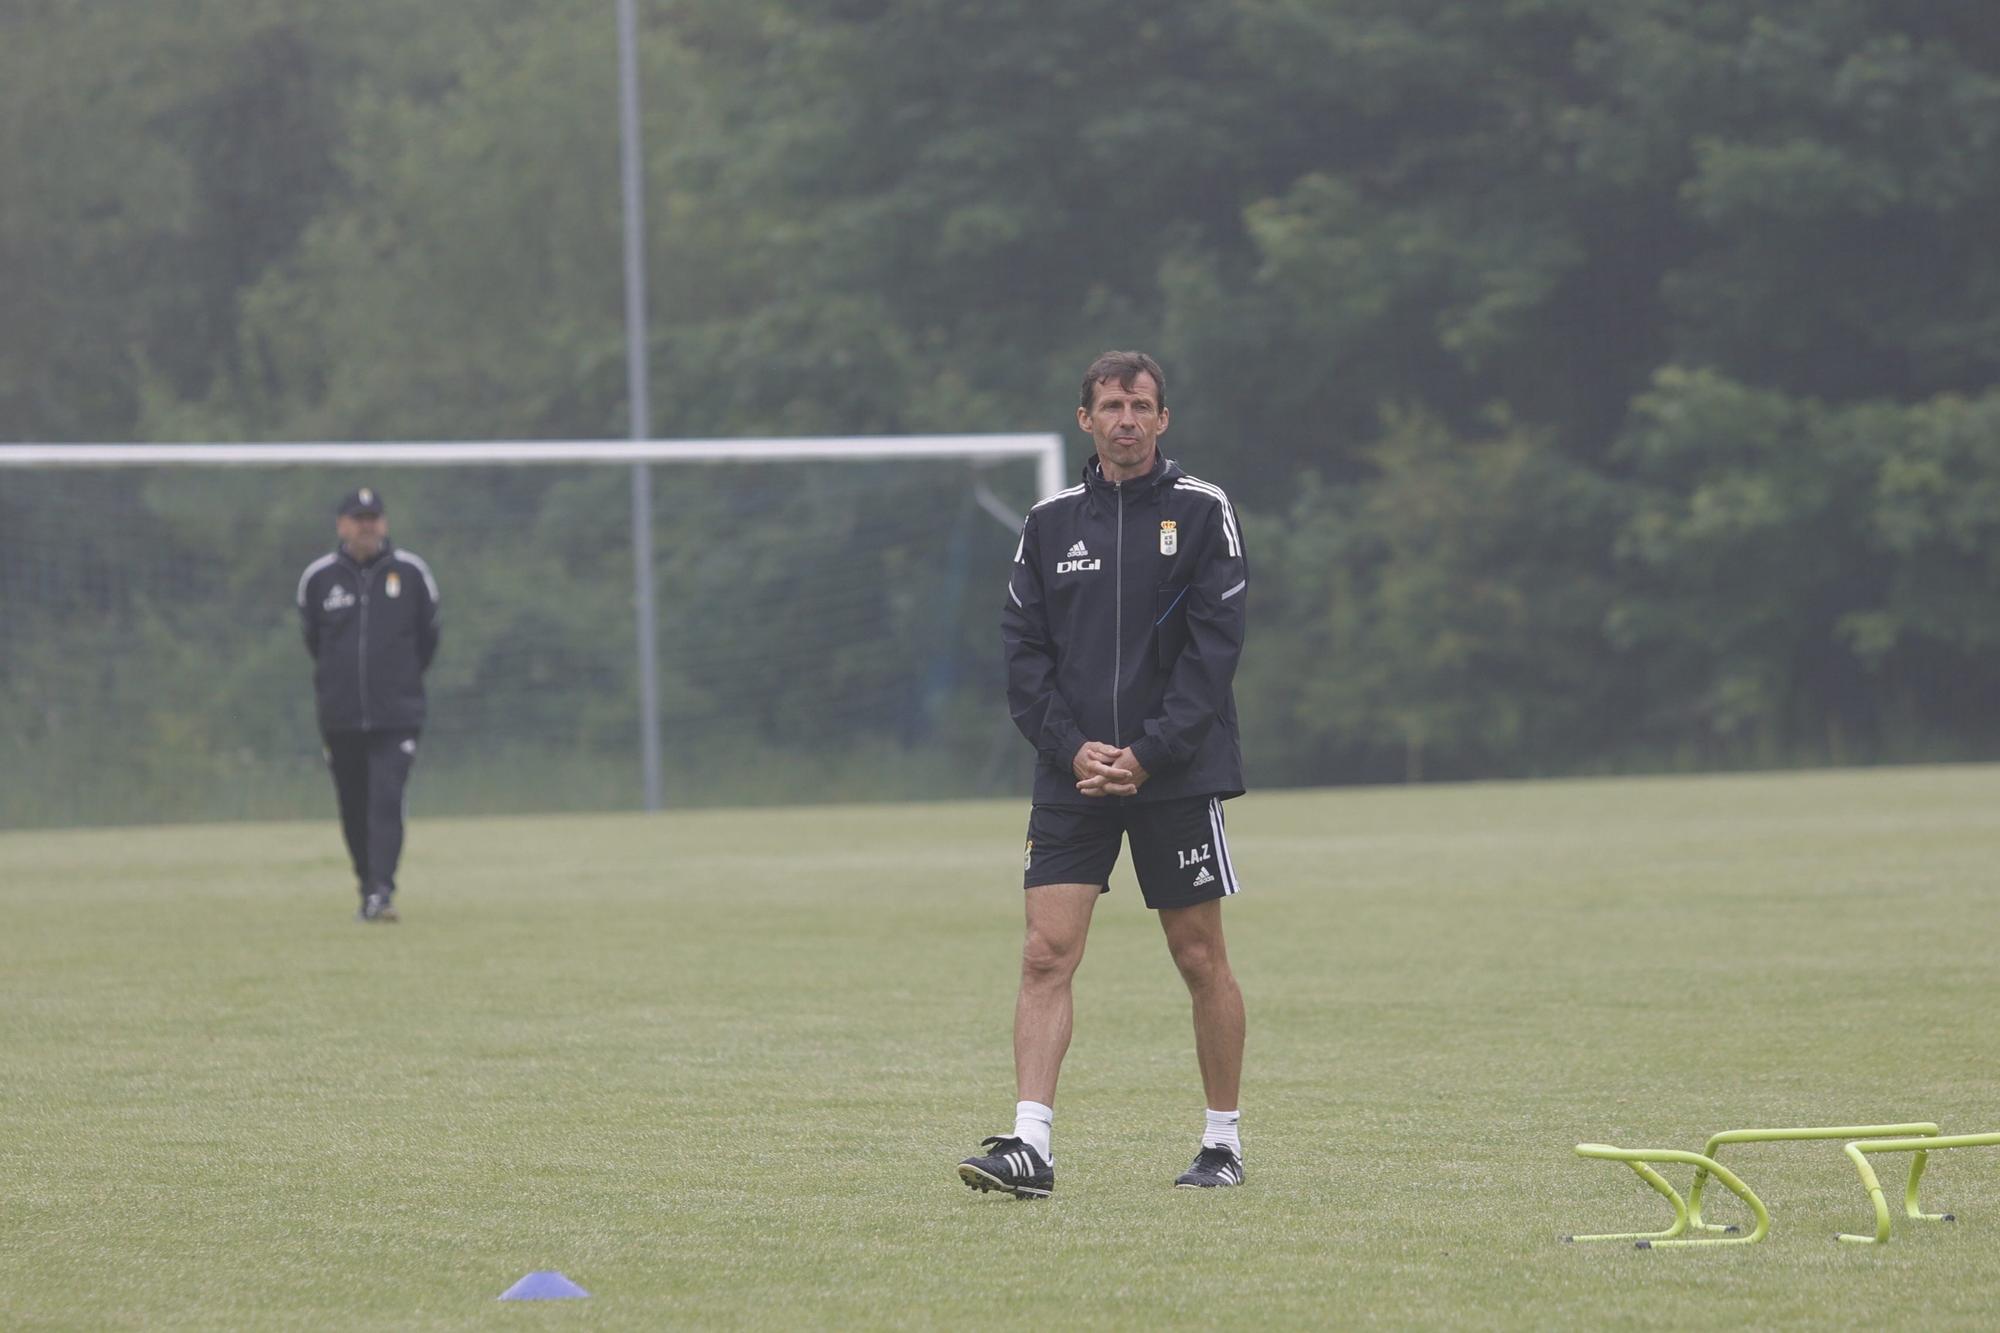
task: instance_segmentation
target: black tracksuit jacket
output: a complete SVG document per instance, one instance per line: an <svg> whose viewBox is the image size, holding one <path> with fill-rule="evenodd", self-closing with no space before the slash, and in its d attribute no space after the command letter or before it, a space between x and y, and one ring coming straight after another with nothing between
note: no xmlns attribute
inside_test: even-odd
<svg viewBox="0 0 2000 1333"><path fill-rule="evenodd" d="M1026 517L1001 618L1011 714L1038 754L1033 800L1038 804L1097 805L1106 799L1077 792L1071 761L1087 739L1129 746L1150 777L1128 801L1153 802L1193 796L1236 796L1245 790L1232 682L1244 641L1247 565L1237 516L1222 489L1184 473L1174 461L1159 457L1150 475L1115 484L1105 480L1095 457L1086 464L1081 484L1044 499Z"/></svg>
<svg viewBox="0 0 2000 1333"><path fill-rule="evenodd" d="M297 600L306 650L314 661L314 685L321 732L420 729L425 721L426 703L422 677L436 652L440 630L437 584L421 557L386 542L376 558L363 566L339 548L308 565L299 580Z"/></svg>

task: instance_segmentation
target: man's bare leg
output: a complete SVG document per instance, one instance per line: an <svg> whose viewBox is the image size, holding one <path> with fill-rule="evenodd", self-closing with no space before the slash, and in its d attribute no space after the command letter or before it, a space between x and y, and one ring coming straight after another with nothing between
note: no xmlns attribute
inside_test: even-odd
<svg viewBox="0 0 2000 1333"><path fill-rule="evenodd" d="M1020 1198L1048 1198L1054 1187L1051 1136L1054 1094L1073 1025L1072 979L1080 960L1100 885L1060 884L1026 889L1026 922L1015 1026L1015 1049L1018 1097L1013 1134L988 1138L983 1145L991 1152L960 1162L958 1175L966 1184L982 1192L996 1189Z"/></svg>
<svg viewBox="0 0 2000 1333"><path fill-rule="evenodd" d="M1059 884L1026 888L1026 925L1014 1034L1018 1099L1053 1106L1060 1068L1071 1039L1073 1020L1072 979L1082 957L1091 917L1101 885Z"/></svg>
<svg viewBox="0 0 2000 1333"><path fill-rule="evenodd" d="M1243 998L1228 960L1221 919L1221 899L1215 899L1191 907L1161 910L1158 914L1173 958L1191 994L1196 1054L1209 1109L1234 1111L1238 1105L1246 1026Z"/></svg>

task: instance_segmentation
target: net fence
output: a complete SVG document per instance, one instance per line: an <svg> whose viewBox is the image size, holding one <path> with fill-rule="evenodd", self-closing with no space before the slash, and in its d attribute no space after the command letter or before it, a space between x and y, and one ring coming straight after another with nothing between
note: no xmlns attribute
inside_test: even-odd
<svg viewBox="0 0 2000 1333"><path fill-rule="evenodd" d="M294 595L302 569L333 546L333 501L363 480L384 493L391 541L423 556L440 583L444 639L426 682L430 709L411 801L427 814L632 809L641 805L639 690L628 467L592 463L528 466L139 468L0 471L0 827L26 827L319 816L331 808ZM996 623L1016 535L996 518L1024 513L1038 486L1030 463L928 458L902 461L654 465L652 489L662 773L668 806L968 796L1021 789L1031 757L1006 718Z"/></svg>

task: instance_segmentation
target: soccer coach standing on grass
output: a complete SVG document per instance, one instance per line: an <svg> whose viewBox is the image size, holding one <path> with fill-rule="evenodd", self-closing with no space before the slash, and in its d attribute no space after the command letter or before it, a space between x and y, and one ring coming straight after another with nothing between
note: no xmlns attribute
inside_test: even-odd
<svg viewBox="0 0 2000 1333"><path fill-rule="evenodd" d="M357 920L397 922L395 876L404 837L404 794L427 709L422 679L439 643L439 595L435 578L421 557L390 544L381 493L365 485L344 497L336 509L337 549L307 565L298 583L297 600L306 650L313 660L317 718L336 789L344 838L354 867L361 904Z"/></svg>
<svg viewBox="0 0 2000 1333"><path fill-rule="evenodd" d="M1013 1133L985 1139L986 1153L960 1163L959 1175L971 1187L1038 1199L1053 1191L1052 1118L1058 1075L1073 1029L1072 983L1094 908L1127 837L1145 904L1158 912L1170 952L1192 996L1196 1053L1208 1107L1198 1153L1174 1184L1187 1187L1235 1186L1244 1180L1237 1107L1245 1027L1243 999L1228 962L1219 904L1238 888L1223 828L1222 802L1244 791L1232 681L1244 641L1247 565L1235 513L1222 489L1187 474L1157 450L1169 421L1162 368L1143 352L1108 352L1084 374L1078 420L1096 444L1080 484L1042 500L1027 514L1001 620L1012 716L1038 754L1025 864L1026 930L1014 1033L1018 1112Z"/></svg>

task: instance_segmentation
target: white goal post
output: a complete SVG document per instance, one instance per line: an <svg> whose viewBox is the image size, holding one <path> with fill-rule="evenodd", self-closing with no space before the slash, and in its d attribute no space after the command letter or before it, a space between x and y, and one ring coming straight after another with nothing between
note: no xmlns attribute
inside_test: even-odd
<svg viewBox="0 0 2000 1333"><path fill-rule="evenodd" d="M1063 441L1057 434L1026 433L738 439L634 440L601 439L449 442L51 443L0 444L0 470L334 466L351 467L531 467L540 465L628 464L637 472L652 465L865 462L959 460L978 467L1012 461L1035 464L1037 496L1051 495L1066 485ZM653 548L649 520L635 503L633 521L634 605L638 622L640 745L645 782L644 809L659 809L660 731L653 646L656 636L650 562L642 556ZM1023 517L979 482L972 493L980 508L1012 532Z"/></svg>
<svg viewBox="0 0 2000 1333"><path fill-rule="evenodd" d="M1051 434L970 434L749 439L607 440L364 443L360 442L107 444L0 443L0 466L37 468L184 465L213 466L319 464L413 465L526 465L560 463L731 463L960 458L970 460L1034 459L1038 464L1037 485L1042 496L1064 488L1065 468L1061 437Z"/></svg>

